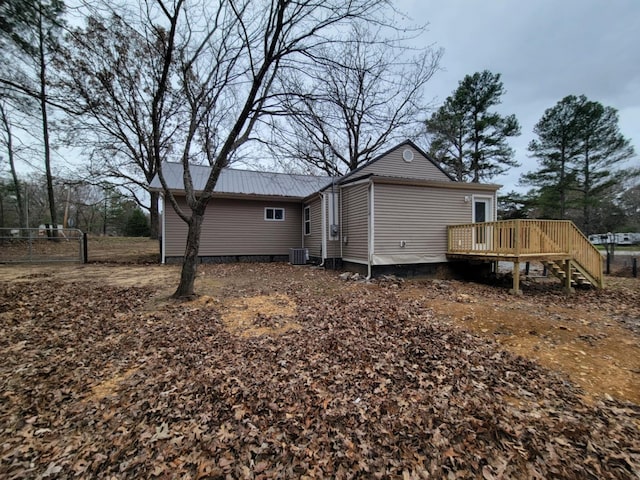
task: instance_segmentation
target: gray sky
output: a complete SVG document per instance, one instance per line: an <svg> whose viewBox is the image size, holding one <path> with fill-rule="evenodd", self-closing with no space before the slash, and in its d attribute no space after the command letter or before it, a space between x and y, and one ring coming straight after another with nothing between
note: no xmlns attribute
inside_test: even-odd
<svg viewBox="0 0 640 480"><path fill-rule="evenodd" d="M428 23L428 31L417 43L421 45L434 44L445 49L440 69L428 84L426 94L437 106L456 88L465 75L486 69L501 74L506 91L498 110L504 114L515 114L522 126L522 135L510 141L521 167L492 180L503 185L502 193L516 188L520 173L537 168L536 159L529 158L526 148L533 135L533 127L547 109L569 94L584 94L590 99L619 110L621 132L634 144L636 155L640 154L640 0L396 0L395 5L401 11L406 12L411 20L419 24ZM626 165L640 166L640 155Z"/></svg>
<svg viewBox="0 0 640 480"><path fill-rule="evenodd" d="M430 81L427 93L439 104L454 90L465 75L486 69L501 74L506 92L498 111L507 114L514 113L522 126L522 134L510 142L522 167L493 180L504 185L502 194L516 187L520 173L537 168L536 160L528 157L527 144L534 138L533 127L547 109L569 94L586 95L589 99L618 109L621 131L634 145L636 155L640 154L640 0L445 0L398 0L395 5L417 23L428 23L428 33L424 37L424 43L434 43L445 50L441 65L442 70ZM636 157L626 164L638 166L640 157Z"/></svg>

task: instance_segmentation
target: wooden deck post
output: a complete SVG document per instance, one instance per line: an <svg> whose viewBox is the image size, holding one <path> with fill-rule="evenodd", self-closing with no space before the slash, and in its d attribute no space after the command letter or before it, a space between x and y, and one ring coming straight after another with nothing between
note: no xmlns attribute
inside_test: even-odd
<svg viewBox="0 0 640 480"><path fill-rule="evenodd" d="M520 219L516 219L515 221L514 219L514 254L519 257L520 254L521 240L520 236L521 232L521 221Z"/></svg>
<svg viewBox="0 0 640 480"><path fill-rule="evenodd" d="M513 287L510 291L511 294L517 295L521 295L523 293L520 289L520 262L518 261L514 261L513 264Z"/></svg>
<svg viewBox="0 0 640 480"><path fill-rule="evenodd" d="M568 259L565 262L564 267L565 279L565 290L567 294L574 293L575 291L572 287L571 285L572 281L572 272L571 261L572 260Z"/></svg>

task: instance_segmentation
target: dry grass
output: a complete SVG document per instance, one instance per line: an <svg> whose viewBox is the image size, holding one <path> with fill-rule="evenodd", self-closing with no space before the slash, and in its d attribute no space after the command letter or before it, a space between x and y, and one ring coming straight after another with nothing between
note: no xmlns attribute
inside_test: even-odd
<svg viewBox="0 0 640 480"><path fill-rule="evenodd" d="M95 262L124 263L157 263L159 260L159 241L143 237L112 237L88 236L88 262Z"/></svg>

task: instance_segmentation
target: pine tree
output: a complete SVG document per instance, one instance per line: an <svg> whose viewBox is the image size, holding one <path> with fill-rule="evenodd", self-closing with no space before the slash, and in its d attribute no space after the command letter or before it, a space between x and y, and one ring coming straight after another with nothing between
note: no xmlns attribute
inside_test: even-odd
<svg viewBox="0 0 640 480"><path fill-rule="evenodd" d="M521 176L521 184L534 186L533 196L542 216L548 218L571 218L578 222L585 233L592 233L594 211L602 211L602 205L610 199L609 191L629 175L618 168L621 163L635 155L630 143L619 131L617 111L611 107L605 107L598 102L590 101L584 96L569 95L547 110L533 130L539 138L530 143L529 150L538 161L539 169Z"/></svg>
<svg viewBox="0 0 640 480"><path fill-rule="evenodd" d="M514 115L503 116L489 109L501 103L501 98L505 91L499 75L485 70L465 77L454 92L426 123L431 145L430 151L448 172L458 180L477 182L492 178L507 171L508 167L520 165L514 159L514 152L507 142L508 137L520 135L520 126Z"/></svg>
<svg viewBox="0 0 640 480"><path fill-rule="evenodd" d="M546 110L542 118L534 127L534 132L538 138L530 142L528 149L532 156L538 159L540 167L537 171L524 174L520 180L520 184L538 187L539 191L537 206L541 211L541 216L560 219L565 219L570 192L575 182L575 173L572 167L580 150L578 118L577 120L579 99L572 95L566 97L553 107Z"/></svg>
<svg viewBox="0 0 640 480"><path fill-rule="evenodd" d="M617 111L611 107L605 107L598 102L588 101L582 96L582 104L579 119L581 138L581 150L576 163L576 170L577 188L582 209L582 218L583 230L589 234L592 233L593 210L597 209L612 186L620 183L627 176L625 171L616 171L616 167L622 162L632 157L634 152L629 140L623 136L619 129Z"/></svg>
<svg viewBox="0 0 640 480"><path fill-rule="evenodd" d="M62 0L3 0L0 4L0 44L4 65L11 65L12 69L3 69L0 73L0 84L17 93L38 101L42 133L43 153L51 224L58 225L55 203L51 159L49 105L49 66L52 54L56 49L63 24L64 4ZM54 236L58 235L54 226Z"/></svg>

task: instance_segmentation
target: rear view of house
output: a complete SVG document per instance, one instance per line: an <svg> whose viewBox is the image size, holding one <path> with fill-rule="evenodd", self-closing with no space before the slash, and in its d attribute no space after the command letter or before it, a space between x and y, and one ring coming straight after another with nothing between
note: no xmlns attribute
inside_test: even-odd
<svg viewBox="0 0 640 480"><path fill-rule="evenodd" d="M228 169L223 170L205 215L199 254L202 262L285 260L291 248L305 248L311 259L330 267L345 266L371 275L391 267L426 271L447 262L447 225L496 220L496 185L470 184L455 181L411 141L406 141L345 176L336 178L257 172ZM171 208L164 207L162 217L163 246L162 262L179 262L184 254L187 227ZM181 164L164 164L163 170L169 186L181 205L185 205ZM204 187L209 171L209 167L192 166L195 189ZM152 189L162 191L157 177L151 184Z"/></svg>
<svg viewBox="0 0 640 480"><path fill-rule="evenodd" d="M214 263L234 261L286 261L290 249L301 246L303 236L301 225L303 199L331 182L330 177L321 177L226 169L220 175L213 197L207 208L202 228L199 256L202 262ZM186 247L187 226L170 205L165 203L161 217L162 246L161 259L164 264L181 262ZM165 163L163 167L164 176L179 205L188 212L183 184L183 172L181 163ZM192 166L191 170L195 191L201 191L207 180L211 168L203 166ZM157 177L151 182L151 188L162 193L161 185Z"/></svg>

